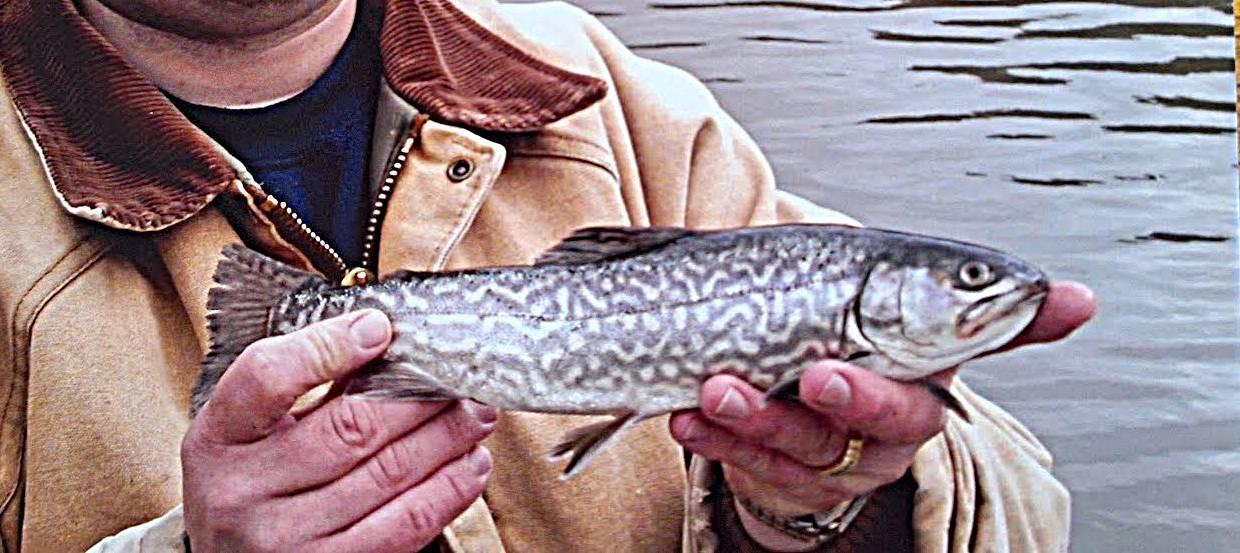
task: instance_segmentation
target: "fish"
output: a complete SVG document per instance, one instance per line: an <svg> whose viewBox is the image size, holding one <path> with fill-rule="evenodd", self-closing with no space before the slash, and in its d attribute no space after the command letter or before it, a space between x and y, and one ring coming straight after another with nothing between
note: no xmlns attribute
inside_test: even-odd
<svg viewBox="0 0 1240 553"><path fill-rule="evenodd" d="M528 265L437 272L397 271L365 286L342 286L235 244L224 248L208 296L209 347L193 397L193 410L200 409L227 368L246 346L265 337L287 334L324 319L366 308L381 310L392 320L394 338L384 354L344 383L344 393L375 399L441 400L472 399L504 410L581 415L610 414L612 419L571 430L548 454L553 461L569 457L561 477L570 479L633 425L656 416L698 407L701 383L713 375L728 373L745 379L773 400L796 400L800 376L824 358L845 360L891 379L922 383L952 411L967 419L967 411L947 390L929 382L927 377L1004 346L1033 321L1048 294L1048 279L1040 269L1003 251L955 240L882 229L802 224L711 230L672 228L595 227L578 230Z"/></svg>

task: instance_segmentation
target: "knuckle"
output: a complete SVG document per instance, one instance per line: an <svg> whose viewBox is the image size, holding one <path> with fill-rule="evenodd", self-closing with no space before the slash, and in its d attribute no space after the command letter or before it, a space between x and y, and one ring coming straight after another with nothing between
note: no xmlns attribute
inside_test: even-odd
<svg viewBox="0 0 1240 553"><path fill-rule="evenodd" d="M201 454L204 449L202 434L206 432L204 419L199 417L192 420L185 434L182 438L179 451L182 464L186 464L188 459L197 459Z"/></svg>
<svg viewBox="0 0 1240 553"><path fill-rule="evenodd" d="M855 424L871 426L881 421L884 417L889 408L884 402L876 401L869 401L867 402L858 402L853 412L852 421Z"/></svg>
<svg viewBox="0 0 1240 553"><path fill-rule="evenodd" d="M457 471L450 471L445 474L446 481L449 491L448 503L453 506L464 507L473 501L478 492L478 487L476 484L478 479L467 472Z"/></svg>
<svg viewBox="0 0 1240 553"><path fill-rule="evenodd" d="M910 409L904 410L910 414L904 417L904 420L897 420L897 414L891 414L885 422L893 431L893 440L904 443L923 443L941 432L946 422L946 416L945 409L936 404L920 409Z"/></svg>
<svg viewBox="0 0 1240 553"><path fill-rule="evenodd" d="M330 409L328 419L332 436L341 444L352 450L365 450L378 439L380 432L380 427L370 403L363 401L350 400L346 398Z"/></svg>
<svg viewBox="0 0 1240 553"><path fill-rule="evenodd" d="M418 540L429 538L438 534L442 528L440 529L439 518L433 510L434 508L429 503L418 506L409 506L403 510L403 516L407 530L411 534Z"/></svg>
<svg viewBox="0 0 1240 553"><path fill-rule="evenodd" d="M404 485L412 471L411 460L407 446L399 441L385 448L375 455L369 466L370 476L379 488L385 490L399 489Z"/></svg>
<svg viewBox="0 0 1240 553"><path fill-rule="evenodd" d="M462 505L467 502L474 501L473 493L474 489L470 482L466 482L464 475L450 474L448 477L448 489L451 490L449 497L451 502L455 503L455 505Z"/></svg>
<svg viewBox="0 0 1240 553"><path fill-rule="evenodd" d="M748 471L757 474L769 474L773 461L773 456L771 452L765 449L749 446L741 445L733 448L733 462Z"/></svg>
<svg viewBox="0 0 1240 553"><path fill-rule="evenodd" d="M343 365L346 360L341 342L331 326L319 325L307 329L306 333L301 339L306 362L316 375L323 376L331 373L330 368Z"/></svg>
<svg viewBox="0 0 1240 553"><path fill-rule="evenodd" d="M233 367L228 372L233 373L234 378L238 377L247 379L249 385L256 385L276 379L285 363L284 356L280 355L278 345L273 338L266 338L246 347L234 362Z"/></svg>
<svg viewBox="0 0 1240 553"><path fill-rule="evenodd" d="M237 523L248 519L248 510L250 503L237 488L234 484L224 481L202 491L201 503L204 522L213 533L225 533L235 531L234 527Z"/></svg>

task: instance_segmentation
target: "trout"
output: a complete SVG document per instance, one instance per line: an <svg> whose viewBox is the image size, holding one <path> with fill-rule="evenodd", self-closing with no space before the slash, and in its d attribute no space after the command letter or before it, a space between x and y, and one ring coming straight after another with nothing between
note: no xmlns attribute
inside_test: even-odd
<svg viewBox="0 0 1240 553"><path fill-rule="evenodd" d="M195 411L206 402L217 380L247 345L265 337L286 334L321 320L364 308L380 309L393 321L393 339L386 353L350 379L344 393L367 397L424 400L472 399L506 410L569 414L612 414L613 419L572 430L551 452L554 458L572 453L562 477L571 477L633 424L652 417L698 406L700 385L710 376L726 372L743 378L773 398L795 398L800 375L817 360L843 359L891 379L922 382L945 404L963 416L965 411L946 390L925 382L925 377L1006 345L1034 319L1049 289L1042 271L1002 251L956 241L892 231L825 225L781 225L718 231L654 228L601 227L578 230L531 265L444 272L396 272L369 286L343 287L236 245L224 248L208 298L210 346L194 396Z"/></svg>

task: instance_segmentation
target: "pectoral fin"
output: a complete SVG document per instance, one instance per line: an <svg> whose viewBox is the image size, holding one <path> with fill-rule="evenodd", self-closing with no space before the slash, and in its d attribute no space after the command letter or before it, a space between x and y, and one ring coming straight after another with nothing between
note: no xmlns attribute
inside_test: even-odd
<svg viewBox="0 0 1240 553"><path fill-rule="evenodd" d="M354 374L349 380L344 393L372 399L401 399L423 401L438 401L464 398L451 390L441 385L409 364L374 362Z"/></svg>
<svg viewBox="0 0 1240 553"><path fill-rule="evenodd" d="M581 472L588 463L629 428L639 422L646 419L649 415L640 415L634 412L625 412L612 419L590 424L570 430L564 437L549 453L549 459L555 461L570 453L572 455L561 476L563 480L569 479Z"/></svg>
<svg viewBox="0 0 1240 553"><path fill-rule="evenodd" d="M950 390L935 383L923 380L918 382L949 410L953 411L966 422L971 424L972 422L968 412L958 398L952 394Z"/></svg>

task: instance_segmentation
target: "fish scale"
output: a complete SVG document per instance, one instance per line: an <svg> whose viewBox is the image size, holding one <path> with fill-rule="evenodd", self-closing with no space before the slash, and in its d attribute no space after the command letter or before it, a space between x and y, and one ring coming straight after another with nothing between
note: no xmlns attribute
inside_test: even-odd
<svg viewBox="0 0 1240 553"><path fill-rule="evenodd" d="M360 309L379 309L393 321L393 340L381 361L351 380L349 392L366 396L423 399L471 398L503 409L568 414L616 413L616 420L576 431L555 451L575 454L567 470L572 475L625 428L644 418L697 406L700 386L709 375L733 373L764 389L787 392L810 365L824 358L851 358L880 374L912 381L1004 344L1031 320L1046 290L1041 272L1001 252L967 244L897 232L814 225L789 225L709 232L668 229L597 228L580 231L541 257L537 265L439 273L401 272L371 286L339 288L328 283L239 247L225 250L210 299L212 333L258 337L291 333L315 322ZM214 338L199 387L204 397L245 340L218 343ZM982 264L994 280L977 289L961 283L967 263ZM235 303L261 297L251 287L272 287L265 310ZM960 338L957 327L969 317L984 339ZM239 307L238 313L267 313L261 320L233 320L228 312ZM905 312L905 306L936 306L933 313ZM926 340L940 340L924 352ZM910 336L928 330L931 337ZM259 278L274 273L285 278Z"/></svg>

